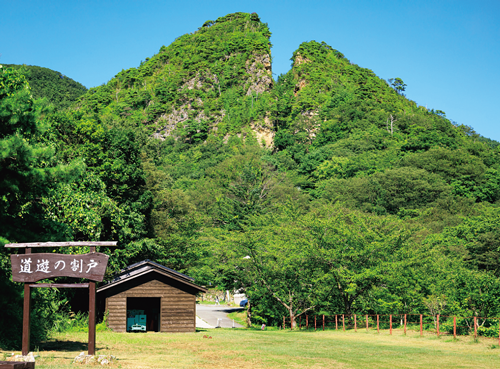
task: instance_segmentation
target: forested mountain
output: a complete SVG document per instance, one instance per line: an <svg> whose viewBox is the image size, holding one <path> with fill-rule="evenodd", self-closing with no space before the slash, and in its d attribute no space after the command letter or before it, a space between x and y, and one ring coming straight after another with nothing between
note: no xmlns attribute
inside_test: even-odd
<svg viewBox="0 0 500 369"><path fill-rule="evenodd" d="M26 78L11 68L2 68L0 76L0 242L84 240L119 240L118 250L101 249L111 255L107 278L127 264L148 258L194 277L197 283L225 289L243 288L251 299L254 322L277 325L284 314L293 319L306 311L329 313L373 312L382 313L426 312L432 304L448 314L490 316L500 315L499 225L500 221L500 150L497 142L480 136L469 127L453 125L442 111L430 111L405 97L405 83L398 77L385 82L371 71L353 64L339 51L322 42L311 41L301 44L292 56L291 71L272 80L270 30L256 14L234 13L203 24L197 31L182 36L137 67L122 71L107 83L86 92L71 107L51 112L32 98ZM41 339L64 309L77 309L71 294L64 291L36 291L36 315L45 317L33 339ZM2 247L0 287L8 298L0 300L0 310L15 312L0 319L19 319L21 288L10 281L8 254ZM0 338L1 345L10 346L16 343Z"/></svg>
<svg viewBox="0 0 500 369"><path fill-rule="evenodd" d="M12 68L20 71L26 78L31 88L31 92L34 99L46 98L50 104L54 105L56 109L68 108L72 104L88 90L85 86L64 75L59 72L46 68L35 66L7 64L3 64L3 68Z"/></svg>
<svg viewBox="0 0 500 369"><path fill-rule="evenodd" d="M273 127L266 118L273 83L271 71L270 44L270 33L267 25L260 22L257 14L249 15L235 14L220 18L215 21L208 21L196 32L179 37L168 47L163 46L158 54L141 62L141 67L123 70L104 86L93 89L81 100L81 111L97 113L104 121L122 121L133 125L142 124L157 138L174 137L193 143L205 141L210 133L222 136L238 133L254 125L269 130Z"/></svg>

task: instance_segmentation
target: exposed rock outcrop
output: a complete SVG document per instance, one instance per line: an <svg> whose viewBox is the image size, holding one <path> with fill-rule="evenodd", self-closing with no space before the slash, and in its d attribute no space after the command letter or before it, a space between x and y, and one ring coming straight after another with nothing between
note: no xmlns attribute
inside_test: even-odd
<svg viewBox="0 0 500 369"><path fill-rule="evenodd" d="M272 72L271 62L269 54L258 54L253 56L253 61L247 60L246 65L246 72L251 75L250 80L250 85L248 89L246 94L247 96L252 94L252 92L261 93L271 90L273 85Z"/></svg>

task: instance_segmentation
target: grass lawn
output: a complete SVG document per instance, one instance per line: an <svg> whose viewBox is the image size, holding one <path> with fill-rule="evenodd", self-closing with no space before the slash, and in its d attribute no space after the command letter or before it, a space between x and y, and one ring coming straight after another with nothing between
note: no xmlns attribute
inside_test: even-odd
<svg viewBox="0 0 500 369"><path fill-rule="evenodd" d="M232 302L231 303L227 303L223 301L219 301L219 306L237 307L239 307L240 306ZM204 301L198 300L197 299L196 304L201 305L215 305L217 304L213 301Z"/></svg>
<svg viewBox="0 0 500 369"><path fill-rule="evenodd" d="M394 330L392 337L385 330L378 334L374 331L367 332L360 330L356 333L352 331L327 331L323 332L235 329L200 330L195 334L129 333L97 332L97 353L115 355L119 359L110 367L119 368L261 368L273 367L300 368L306 367L321 368L500 368L500 350L497 345L498 339L480 338L479 342L475 342L469 337L461 337L456 341L448 337L437 338L427 333L422 339L417 332L409 332L405 337L400 330ZM75 364L71 365L72 359L86 349L85 344L87 337L86 333L68 333L55 336L52 340L40 346L40 356L37 360L36 368L75 368ZM208 339L204 335L213 337Z"/></svg>
<svg viewBox="0 0 500 369"><path fill-rule="evenodd" d="M227 315L229 319L232 319L237 323L243 326L246 326L246 318L247 314L246 310L242 310L244 311L238 311L230 313Z"/></svg>

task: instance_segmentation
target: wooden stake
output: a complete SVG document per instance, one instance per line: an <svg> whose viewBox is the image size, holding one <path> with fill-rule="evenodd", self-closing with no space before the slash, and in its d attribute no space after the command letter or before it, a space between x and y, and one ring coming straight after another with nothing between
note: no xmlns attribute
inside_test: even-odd
<svg viewBox="0 0 500 369"><path fill-rule="evenodd" d="M354 322L355 332L357 332L357 327L356 314L354 314Z"/></svg>
<svg viewBox="0 0 500 369"><path fill-rule="evenodd" d="M88 352L89 355L95 355L96 333L96 286L95 281L89 281L89 329ZM90 246L90 252L95 252L96 250L95 246Z"/></svg>
<svg viewBox="0 0 500 369"><path fill-rule="evenodd" d="M453 331L454 339L456 339L456 316L454 316L453 321ZM499 339L500 341L500 336Z"/></svg>
<svg viewBox="0 0 500 369"><path fill-rule="evenodd" d="M90 281L89 284L89 328L88 355L95 355L96 331L96 287L94 281Z"/></svg>
<svg viewBox="0 0 500 369"><path fill-rule="evenodd" d="M343 327L343 331L345 331L345 323L344 314L342 314L342 319Z"/></svg>
<svg viewBox="0 0 500 369"><path fill-rule="evenodd" d="M390 316L390 335L392 335L392 313Z"/></svg>
<svg viewBox="0 0 500 369"><path fill-rule="evenodd" d="M368 315L366 315L365 319L366 317L366 329L368 333Z"/></svg>
<svg viewBox="0 0 500 369"><path fill-rule="evenodd" d="M381 333L379 331L379 316L377 313L377 333Z"/></svg>
<svg viewBox="0 0 500 369"><path fill-rule="evenodd" d="M423 317L421 313L420 315L420 335L422 338L423 334Z"/></svg>
<svg viewBox="0 0 500 369"><path fill-rule="evenodd" d="M407 318L407 314L404 314L404 334L406 335Z"/></svg>
<svg viewBox="0 0 500 369"><path fill-rule="evenodd" d="M22 355L24 356L28 355L30 347L30 322L31 300L31 291L29 283L24 283L24 287L23 310L23 320L22 343ZM31 254L31 248L25 248L25 254L27 255Z"/></svg>
<svg viewBox="0 0 500 369"><path fill-rule="evenodd" d="M338 329L338 315L335 315L335 325L337 331Z"/></svg>
<svg viewBox="0 0 500 369"><path fill-rule="evenodd" d="M439 333L440 335L439 328L439 318L440 316L441 315L437 314L437 336L439 339Z"/></svg>
<svg viewBox="0 0 500 369"><path fill-rule="evenodd" d="M476 340L477 336L477 318L478 317L474 316L474 337Z"/></svg>
<svg viewBox="0 0 500 369"><path fill-rule="evenodd" d="M29 283L24 283L24 289L23 312L23 321L22 344L22 355L24 356L28 355L30 347L30 321L31 299L31 291Z"/></svg>

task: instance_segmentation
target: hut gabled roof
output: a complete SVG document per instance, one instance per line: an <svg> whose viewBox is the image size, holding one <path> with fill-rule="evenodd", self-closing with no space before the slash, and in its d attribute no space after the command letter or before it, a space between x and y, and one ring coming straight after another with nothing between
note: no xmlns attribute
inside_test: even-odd
<svg viewBox="0 0 500 369"><path fill-rule="evenodd" d="M166 276L193 288L201 292L207 292L206 289L193 283L195 278L193 278L157 263L156 263L147 259L129 266L120 271L120 273L114 276L113 280L98 288L97 292L103 291L129 281L140 276L151 273L157 273Z"/></svg>

